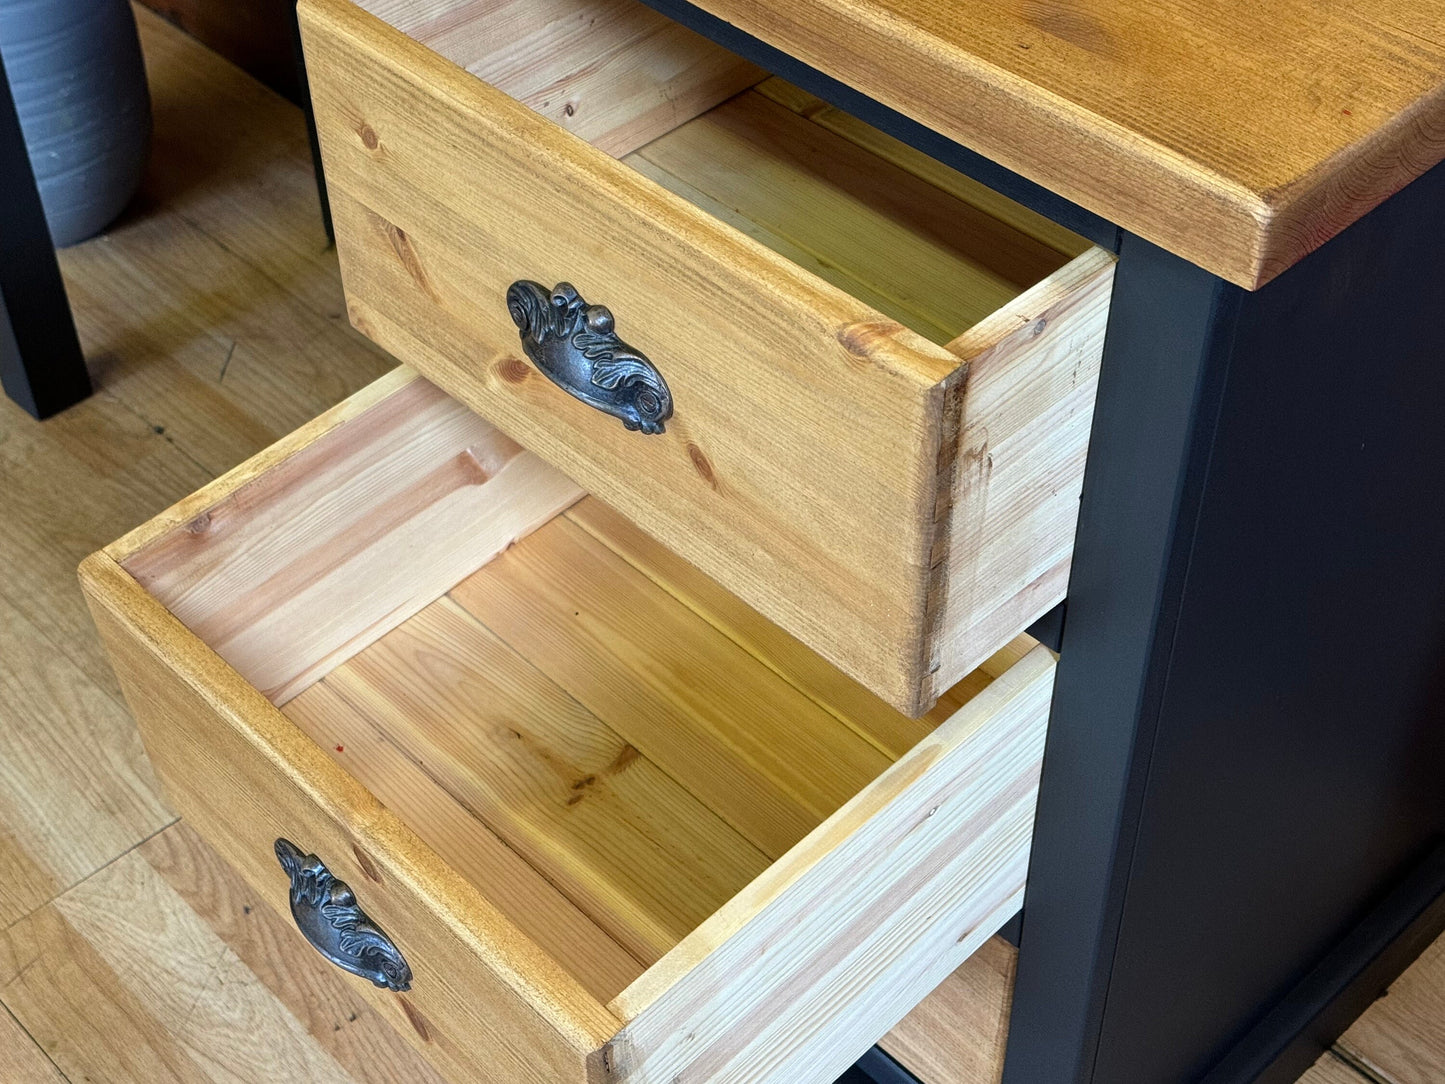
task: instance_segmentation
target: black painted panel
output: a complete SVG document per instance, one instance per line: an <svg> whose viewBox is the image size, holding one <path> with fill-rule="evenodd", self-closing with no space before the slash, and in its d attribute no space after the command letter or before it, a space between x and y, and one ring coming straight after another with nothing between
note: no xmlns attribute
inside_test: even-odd
<svg viewBox="0 0 1445 1084"><path fill-rule="evenodd" d="M1229 373L1188 563L1109 992L1094 1081L1194 1081L1314 965L1445 830L1445 439L1445 168L1438 168L1261 291L1242 298Z"/></svg>

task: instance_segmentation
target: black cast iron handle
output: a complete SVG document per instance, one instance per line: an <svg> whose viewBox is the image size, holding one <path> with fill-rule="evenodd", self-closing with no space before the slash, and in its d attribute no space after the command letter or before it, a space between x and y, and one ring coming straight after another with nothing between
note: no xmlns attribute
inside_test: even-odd
<svg viewBox="0 0 1445 1084"><path fill-rule="evenodd" d="M369 980L377 986L400 992L411 989L412 972L399 950L380 928L370 921L345 883L335 878L316 855L304 853L295 845L282 837L275 841L275 854L290 878L290 906L293 917L302 934L320 954L344 970Z"/></svg>
<svg viewBox="0 0 1445 1084"><path fill-rule="evenodd" d="M673 408L671 392L659 371L644 355L630 347L616 335L614 316L604 305L589 305L569 283L560 283L551 291L531 280L518 280L509 287L506 298L509 314L519 329L524 352L547 377L575 398L621 420L627 429L650 434L662 433Z"/></svg>

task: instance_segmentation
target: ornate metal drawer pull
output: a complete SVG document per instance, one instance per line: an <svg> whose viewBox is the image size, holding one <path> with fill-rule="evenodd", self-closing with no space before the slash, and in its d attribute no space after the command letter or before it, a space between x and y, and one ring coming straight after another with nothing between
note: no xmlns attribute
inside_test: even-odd
<svg viewBox="0 0 1445 1084"><path fill-rule="evenodd" d="M569 283L559 283L551 292L536 282L519 279L507 291L508 312L519 329L524 352L547 377L577 399L620 419L627 429L651 434L662 433L673 408L671 393L657 368L644 356L630 347L615 334L613 314L603 305L589 305Z"/></svg>
<svg viewBox="0 0 1445 1084"><path fill-rule="evenodd" d="M386 934L370 921L345 883L336 879L315 854L303 854L297 846L282 837L275 841L275 854L290 878L290 908L297 926L314 948L334 964L381 987L404 993L411 988L412 972L402 955Z"/></svg>

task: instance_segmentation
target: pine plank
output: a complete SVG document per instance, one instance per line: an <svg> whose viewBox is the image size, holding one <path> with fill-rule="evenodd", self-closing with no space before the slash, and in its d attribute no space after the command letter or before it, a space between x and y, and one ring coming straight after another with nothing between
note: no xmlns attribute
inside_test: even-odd
<svg viewBox="0 0 1445 1084"><path fill-rule="evenodd" d="M992 936L1021 905L1055 659L1046 648L1038 647L828 820L620 995L612 1005L628 1022L615 1046L633 1055L637 1084L662 1084L682 1077L829 1084Z"/></svg>
<svg viewBox="0 0 1445 1084"><path fill-rule="evenodd" d="M427 765L410 757L359 710L323 680L287 704L284 712L354 777L410 827L460 875L479 888L523 932L577 977L598 1000L609 1000L639 974L644 967L485 825L474 810L440 785Z"/></svg>
<svg viewBox="0 0 1445 1084"><path fill-rule="evenodd" d="M582 496L576 485L425 381L388 379L383 386L398 389L261 474L229 475L230 490L183 523L125 558L123 564L157 599L275 703L282 703L426 604L461 578ZM410 570L405 577L392 574L403 565Z"/></svg>
<svg viewBox="0 0 1445 1084"><path fill-rule="evenodd" d="M1071 257L1079 256L1089 248L1089 242L1080 236L926 154L779 78L773 76L755 87L758 92L914 175L1045 245Z"/></svg>
<svg viewBox="0 0 1445 1084"><path fill-rule="evenodd" d="M767 859L682 787L451 600L444 597L329 675L324 684L348 701L445 792L452 795L645 965L655 961L767 866Z"/></svg>
<svg viewBox="0 0 1445 1084"><path fill-rule="evenodd" d="M763 71L633 0L378 0L362 0L362 6L478 77L503 90L576 135L613 154L622 155L765 77Z"/></svg>
<svg viewBox="0 0 1445 1084"><path fill-rule="evenodd" d="M937 343L944 344L1068 262L1066 256L948 192L760 93L744 93L653 141L623 161L798 264Z"/></svg>
<svg viewBox="0 0 1445 1084"><path fill-rule="evenodd" d="M925 1084L996 1084L1001 1078L1018 950L998 937L991 939L922 1001L878 1044Z"/></svg>
<svg viewBox="0 0 1445 1084"><path fill-rule="evenodd" d="M869 740L892 760L903 755L950 715L958 704L942 703L918 720L905 716L833 666L604 503L589 496L567 511L566 516L750 653Z"/></svg>
<svg viewBox="0 0 1445 1084"><path fill-rule="evenodd" d="M950 494L935 537L929 611L933 623L925 703L967 675L1004 644L1066 597L1115 269L1114 259L1097 247L1074 260L948 344L967 364L959 428L945 472Z"/></svg>
<svg viewBox="0 0 1445 1084"><path fill-rule="evenodd" d="M776 858L887 768L890 759L688 609L588 533L563 516L453 588L450 596L649 760L686 787L771 858Z"/></svg>
<svg viewBox="0 0 1445 1084"><path fill-rule="evenodd" d="M1388 1084L1432 1084L1445 1078L1445 936L1430 946L1392 986L1342 1036L1336 1045L1353 1061L1364 1066Z"/></svg>

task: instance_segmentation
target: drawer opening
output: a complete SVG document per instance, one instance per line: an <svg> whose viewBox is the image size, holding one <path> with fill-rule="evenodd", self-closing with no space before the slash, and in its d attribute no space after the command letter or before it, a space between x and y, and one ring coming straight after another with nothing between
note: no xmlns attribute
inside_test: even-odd
<svg viewBox="0 0 1445 1084"><path fill-rule="evenodd" d="M622 157L625 164L815 275L942 347L1090 249L1089 242L844 112L774 76Z"/></svg>
<svg viewBox="0 0 1445 1084"><path fill-rule="evenodd" d="M855 856L833 858L862 831L881 831L905 855L950 793L978 794L980 854L1005 854L965 932L976 948L1019 906L1053 656L1022 636L948 691L923 719L900 714L424 380L401 370L320 420L258 470L249 464L195 497L172 521L131 543L120 563L142 586L266 697L623 1023L642 1029L630 1042L648 1046L647 1027L671 1029L669 994L698 974L741 927L790 902L812 876L868 881ZM980 763L939 782L937 806L890 830L883 812L972 740ZM923 848L910 887L934 909L967 882L930 865ZM966 953L910 980L926 984L897 1011L899 1016L958 964ZM980 705L1029 703L1009 730ZM835 921L888 924L865 900ZM897 1021L873 1019L865 1047ZM838 903L801 902L807 915ZM838 932L819 914L820 937ZM746 962L718 960L727 975Z"/></svg>
<svg viewBox="0 0 1445 1084"><path fill-rule="evenodd" d="M552 0L538 5L505 0L447 0L442 4L399 5L390 0L363 0L362 5L421 43L740 232L940 346L949 342L1089 249L1090 242L869 125L718 47L634 0Z"/></svg>

